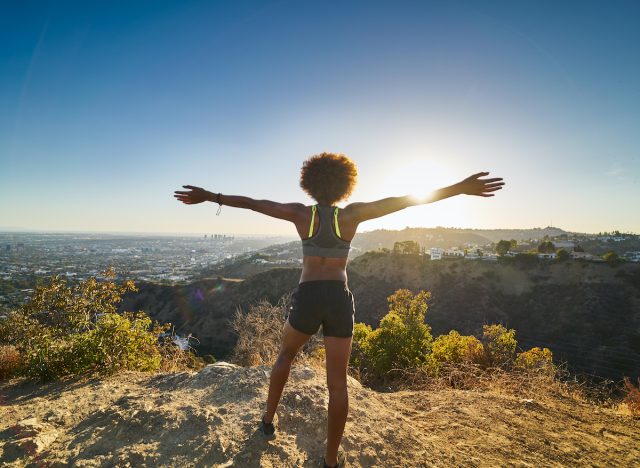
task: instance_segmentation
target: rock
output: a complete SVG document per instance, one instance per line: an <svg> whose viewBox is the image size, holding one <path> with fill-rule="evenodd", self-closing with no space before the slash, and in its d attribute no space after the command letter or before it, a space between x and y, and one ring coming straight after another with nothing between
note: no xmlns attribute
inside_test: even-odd
<svg viewBox="0 0 640 468"><path fill-rule="evenodd" d="M299 370L298 374L299 378L303 379L304 380L308 380L314 377L316 375L315 374L314 370L307 366L306 366Z"/></svg>
<svg viewBox="0 0 640 468"><path fill-rule="evenodd" d="M347 382L349 387L358 388L362 388L362 384L351 376L347 376Z"/></svg>
<svg viewBox="0 0 640 468"><path fill-rule="evenodd" d="M55 429L51 429L37 422L35 418L29 418L18 423L18 425L26 429L16 432L16 439L5 444L3 450L3 459L14 460L28 455L32 457L46 449L50 444L56 440L59 434Z"/></svg>
<svg viewBox="0 0 640 468"><path fill-rule="evenodd" d="M205 367L210 368L218 368L235 369L239 368L239 366L234 364L223 361L220 361L213 364L210 364Z"/></svg>

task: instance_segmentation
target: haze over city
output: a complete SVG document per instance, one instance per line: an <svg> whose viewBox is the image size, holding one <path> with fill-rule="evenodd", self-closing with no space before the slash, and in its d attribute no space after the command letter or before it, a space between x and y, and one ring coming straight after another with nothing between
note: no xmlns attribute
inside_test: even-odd
<svg viewBox="0 0 640 468"><path fill-rule="evenodd" d="M215 204L183 206L171 194L185 184L204 187L212 191L281 201L313 203L297 186L302 160L321 151L344 152L358 163L360 182L350 201L364 201L442 187L482 170L505 179L507 185L495 198L458 197L363 223L361 229L447 226L478 228L515 228L554 225L570 231L640 231L636 202L639 198L640 48L640 5L636 2L365 2L193 2L111 3L10 2L1 7L0 21L0 229L296 235L293 225L248 211L223 206L220 217Z"/></svg>

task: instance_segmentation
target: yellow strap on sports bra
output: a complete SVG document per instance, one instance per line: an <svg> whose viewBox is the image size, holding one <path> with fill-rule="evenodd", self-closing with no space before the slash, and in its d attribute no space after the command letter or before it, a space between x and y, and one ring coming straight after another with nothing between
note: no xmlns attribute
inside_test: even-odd
<svg viewBox="0 0 640 468"><path fill-rule="evenodd" d="M312 216L309 230L309 234L308 237L312 237L313 234L314 222L316 210L316 205L313 205L312 208Z"/></svg>
<svg viewBox="0 0 640 468"><path fill-rule="evenodd" d="M339 208L337 206L334 211L334 217L335 223L336 233L338 237L341 237L340 231L338 223L338 212Z"/></svg>

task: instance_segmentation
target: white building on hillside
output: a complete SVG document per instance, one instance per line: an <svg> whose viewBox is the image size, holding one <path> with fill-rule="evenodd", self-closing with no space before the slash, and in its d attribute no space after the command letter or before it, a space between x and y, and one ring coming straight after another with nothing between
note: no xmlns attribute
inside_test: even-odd
<svg viewBox="0 0 640 468"><path fill-rule="evenodd" d="M557 254L555 253L538 253L538 258L543 259L555 259L557 258Z"/></svg>
<svg viewBox="0 0 640 468"><path fill-rule="evenodd" d="M431 248L430 251L431 260L442 260L442 258L444 251L442 248Z"/></svg>

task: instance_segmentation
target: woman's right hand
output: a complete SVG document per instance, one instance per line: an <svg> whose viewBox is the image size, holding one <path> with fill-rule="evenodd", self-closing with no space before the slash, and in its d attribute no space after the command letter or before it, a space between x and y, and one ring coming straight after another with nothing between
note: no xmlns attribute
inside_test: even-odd
<svg viewBox="0 0 640 468"><path fill-rule="evenodd" d="M205 201L213 201L215 197L212 193L202 188L194 186L188 185L183 185L183 187L192 190L190 191L174 191L174 197L181 201L185 204L196 204L201 203Z"/></svg>

